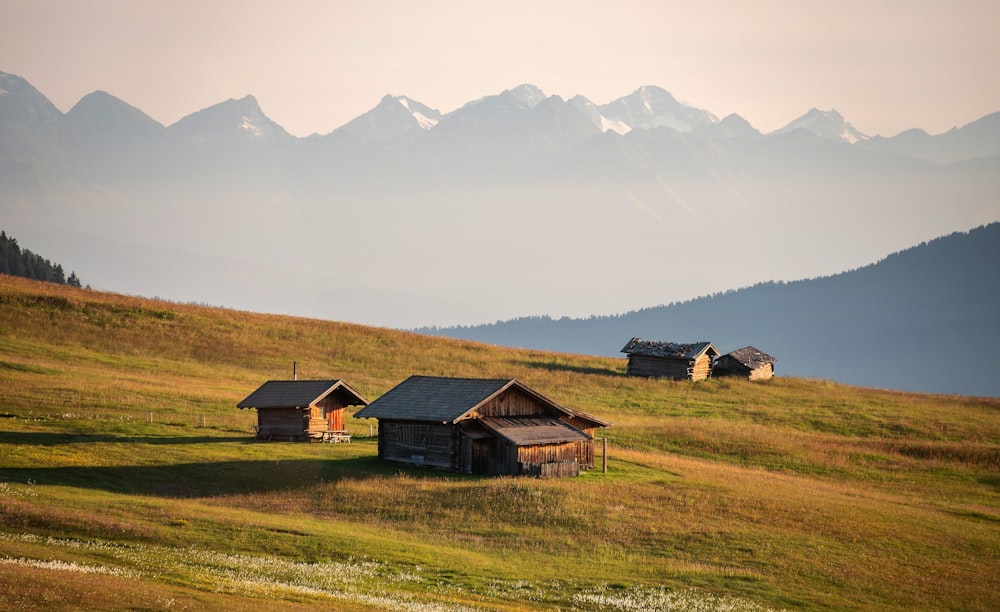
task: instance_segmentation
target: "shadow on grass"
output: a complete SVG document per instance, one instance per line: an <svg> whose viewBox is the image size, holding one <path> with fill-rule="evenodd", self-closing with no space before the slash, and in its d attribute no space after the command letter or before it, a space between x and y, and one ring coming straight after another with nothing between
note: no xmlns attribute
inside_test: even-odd
<svg viewBox="0 0 1000 612"><path fill-rule="evenodd" d="M611 368L607 368L560 363L553 361L543 361L518 360L513 363L531 368L548 370L549 371L565 371L583 374L601 375L610 376L624 376L624 371Z"/></svg>
<svg viewBox="0 0 1000 612"><path fill-rule="evenodd" d="M158 445L163 444L195 444L219 442L238 442L243 441L254 442L253 435L236 436L125 436L110 434L61 433L49 432L6 432L0 431L0 444L7 444L49 446L78 443L137 443Z"/></svg>
<svg viewBox="0 0 1000 612"><path fill-rule="evenodd" d="M355 451L348 457L331 456L328 451L336 452L335 446L312 443L281 443L258 441L250 435L244 438L216 436L186 437L130 437L105 434L91 435L30 432L0 432L0 444L51 446L76 443L111 442L137 443L135 453L144 453L142 445L179 444L197 444L219 442L233 442L266 450L271 445L294 445L317 450L317 457L193 462L162 465L118 466L0 467L0 482L77 487L103 490L118 493L180 498L190 498L301 489L345 479L369 479L402 475L446 479L482 479L488 476L465 475L452 472L379 460L374 442L362 445L370 447L369 453L358 457Z"/></svg>
<svg viewBox="0 0 1000 612"><path fill-rule="evenodd" d="M289 490L312 487L318 484L346 479L364 479L396 475L402 473L428 476L436 474L443 478L459 476L430 470L410 469L380 461L375 455L362 457L277 460L226 461L152 466L96 466L0 468L0 482L13 482L28 485L49 485L88 488L118 493L179 498L190 498Z"/></svg>

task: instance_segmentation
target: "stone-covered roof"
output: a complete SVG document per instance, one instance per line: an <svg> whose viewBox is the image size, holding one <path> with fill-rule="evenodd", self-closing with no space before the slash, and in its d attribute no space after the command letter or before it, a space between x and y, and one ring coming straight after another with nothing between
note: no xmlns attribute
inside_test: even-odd
<svg viewBox="0 0 1000 612"><path fill-rule="evenodd" d="M347 405L366 405L370 402L358 393L345 382L339 380L282 380L266 382L237 405L238 408L303 408L311 406L338 389L342 390L347 398Z"/></svg>
<svg viewBox="0 0 1000 612"><path fill-rule="evenodd" d="M656 357L691 360L699 357L704 354L708 353L710 357L719 355L719 351L710 342L678 343L663 341L655 341L634 337L621 349L622 353Z"/></svg>
<svg viewBox="0 0 1000 612"><path fill-rule="evenodd" d="M607 422L584 413L566 408L546 398L515 379L485 379L438 377L413 375L354 414L355 418L383 418L401 420L426 421L442 423L453 423L508 389L514 387L531 396L557 413L590 421L596 426L608 426Z"/></svg>
<svg viewBox="0 0 1000 612"><path fill-rule="evenodd" d="M776 363L776 358L761 351L752 346L748 346L731 352L725 355L744 365L753 370L766 365Z"/></svg>

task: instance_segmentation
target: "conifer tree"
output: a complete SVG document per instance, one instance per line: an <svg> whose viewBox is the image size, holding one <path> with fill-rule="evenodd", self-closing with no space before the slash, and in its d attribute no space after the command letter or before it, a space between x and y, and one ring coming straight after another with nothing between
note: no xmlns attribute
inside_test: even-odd
<svg viewBox="0 0 1000 612"><path fill-rule="evenodd" d="M0 231L0 274L6 274L62 284L69 284L80 288L81 284L74 271L67 280L63 267L59 264L54 264L49 260L27 249L21 249L16 239L7 235L5 231Z"/></svg>

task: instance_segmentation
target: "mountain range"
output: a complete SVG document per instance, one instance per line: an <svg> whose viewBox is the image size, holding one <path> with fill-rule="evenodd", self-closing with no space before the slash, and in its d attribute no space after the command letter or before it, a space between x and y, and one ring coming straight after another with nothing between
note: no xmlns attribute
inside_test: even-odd
<svg viewBox="0 0 1000 612"><path fill-rule="evenodd" d="M675 98L665 89L648 85L602 106L577 95L567 100L526 84L474 100L447 114L404 95L386 95L366 113L327 134L295 138L267 116L252 95L226 100L166 126L107 92L93 92L64 114L23 77L0 72L0 217L9 234L75 268L94 288L253 310L399 327L467 325L531 315L583 317L636 310L768 281L795 281L860 267L923 241L1000 220L1000 112L934 136L917 128L889 137L863 135L835 110L811 110L779 130L763 134L737 114L721 117Z"/></svg>

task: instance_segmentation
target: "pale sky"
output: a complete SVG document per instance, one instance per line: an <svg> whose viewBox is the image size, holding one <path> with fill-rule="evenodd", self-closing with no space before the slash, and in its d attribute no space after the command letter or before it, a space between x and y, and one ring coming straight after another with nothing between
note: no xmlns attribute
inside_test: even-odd
<svg viewBox="0 0 1000 612"><path fill-rule="evenodd" d="M1000 2L989 0L849 0L826 2L799 0L712 1L628 0L386 1L116 0L0 0L0 70L25 77L65 113L85 94L104 89L168 126L191 112L252 93L270 118L295 135L325 134L372 108L386 94L405 95L446 113L468 101L528 82L565 99L580 93L599 105L628 94L643 85L659 85L680 99L722 117L736 111L763 132L779 128L812 108L835 109L864 133L890 135L915 126L937 134L1000 109Z"/></svg>

